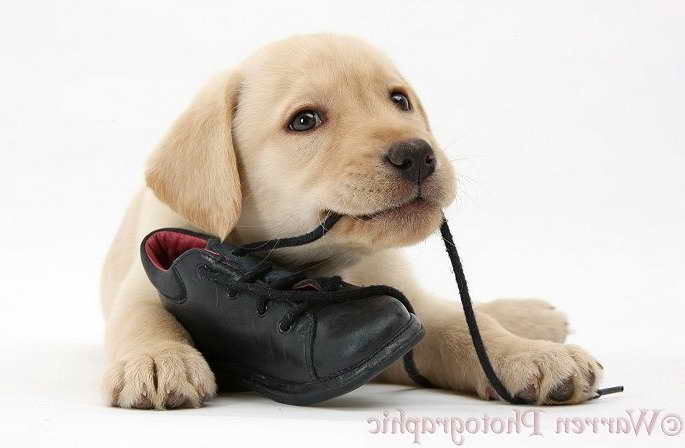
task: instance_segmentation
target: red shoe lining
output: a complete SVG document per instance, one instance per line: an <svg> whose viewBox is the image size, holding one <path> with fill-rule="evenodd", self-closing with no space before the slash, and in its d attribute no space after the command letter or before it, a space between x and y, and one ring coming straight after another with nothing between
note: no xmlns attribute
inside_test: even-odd
<svg viewBox="0 0 685 448"><path fill-rule="evenodd" d="M183 233L171 231L160 231L148 238L145 244L145 252L154 265L158 268L167 271L175 259L188 250L195 248L205 248L208 243L204 239Z"/></svg>

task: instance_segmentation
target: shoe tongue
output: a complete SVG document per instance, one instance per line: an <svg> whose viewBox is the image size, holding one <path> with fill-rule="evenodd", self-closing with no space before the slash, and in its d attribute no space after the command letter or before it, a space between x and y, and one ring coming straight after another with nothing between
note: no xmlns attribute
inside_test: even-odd
<svg viewBox="0 0 685 448"><path fill-rule="evenodd" d="M226 258L234 257L233 252L238 247L231 246L227 244L223 243L218 239L213 238L208 240L207 245L207 250L217 253L221 255Z"/></svg>
<svg viewBox="0 0 685 448"><path fill-rule="evenodd" d="M315 279L304 279L294 284L291 288L292 290L303 291L320 291L323 289L319 282Z"/></svg>
<svg viewBox="0 0 685 448"><path fill-rule="evenodd" d="M233 252L240 248L229 244L216 239L208 239L206 250L216 253L222 256L227 264L236 271L236 278L264 264L264 258L252 255L235 255ZM269 259L268 261L272 266L272 270L265 275L264 279L270 282L284 277L291 276L293 273L286 270Z"/></svg>
<svg viewBox="0 0 685 448"><path fill-rule="evenodd" d="M220 255L224 258L226 263L236 271L235 275L236 279L247 272L251 271L264 263L264 259L257 256L249 255L244 255L238 256L233 253L240 247L228 244L217 239L209 239L207 245L206 250ZM321 277L317 278L306 278L299 281L289 288L298 291L314 291L335 290L339 288L343 285L339 277ZM273 268L265 275L264 280L271 283L288 277L292 277L294 273L286 270L269 260Z"/></svg>
<svg viewBox="0 0 685 448"><path fill-rule="evenodd" d="M335 291L350 286L350 285L343 282L341 278L337 276L333 277L329 277L307 278L300 281L293 285L291 289L296 290Z"/></svg>

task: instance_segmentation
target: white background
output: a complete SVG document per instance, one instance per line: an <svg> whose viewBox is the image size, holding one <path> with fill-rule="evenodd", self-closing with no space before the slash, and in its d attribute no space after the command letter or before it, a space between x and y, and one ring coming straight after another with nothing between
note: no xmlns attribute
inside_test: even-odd
<svg viewBox="0 0 685 448"><path fill-rule="evenodd" d="M208 76L235 63L261 44L296 32L335 31L364 36L390 54L421 95L437 136L458 168L460 200L448 211L475 298L545 296L569 314L575 332L570 341L586 346L605 365L608 385L624 384L627 392L580 406L545 408L542 418L544 436L467 434L463 446L537 444L684 444L685 436L646 435L554 434L556 417L625 417L625 409L660 409L685 415L685 237L685 7L682 1L532 1L360 2L286 1L270 3L225 1L5 2L0 8L0 231L0 441L4 446L43 445L101 446L105 445L276 446L356 446L376 444L411 446L410 435L371 435L366 419L401 407L410 416L510 417L512 407L439 391L423 391L394 386L369 386L311 409L283 406L247 393L221 397L202 409L167 412L130 411L103 407L97 391L104 363L97 283L102 259L129 199L142 181L142 164L153 145ZM411 251L428 288L457 300L444 251L435 237ZM450 446L449 436L437 434L422 437L422 446Z"/></svg>

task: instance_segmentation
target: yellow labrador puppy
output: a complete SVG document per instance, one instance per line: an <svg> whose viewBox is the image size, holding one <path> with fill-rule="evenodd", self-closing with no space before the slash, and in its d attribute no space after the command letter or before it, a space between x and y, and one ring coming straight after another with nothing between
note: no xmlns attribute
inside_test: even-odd
<svg viewBox="0 0 685 448"><path fill-rule="evenodd" d="M435 384L451 390L473 393L484 399L496 398L479 366L462 313L454 301L443 301L424 292L397 247L415 243L435 232L441 221L441 210L454 201L455 189L453 172L449 162L432 135L426 114L416 93L385 56L358 39L333 35L300 35L267 46L239 66L209 82L171 128L149 160L146 172L146 187L134 199L109 251L102 275L102 301L106 322L106 345L110 363L104 381L104 392L111 405L130 408L169 408L197 406L216 393L215 377L183 328L163 307L145 274L137 252L142 237L153 229L170 226L197 229L240 243L301 234L313 229L330 210L345 216L326 237L313 244L271 254L292 269L308 269L316 275L341 274L349 282L359 284L387 284L402 290L412 301L428 332L414 352L419 370ZM533 403L577 403L591 398L602 367L582 348L562 343L567 335L565 317L541 300L501 300L477 306L477 316L485 343L498 375L511 392ZM400 363L381 374L381 381L411 384Z"/></svg>

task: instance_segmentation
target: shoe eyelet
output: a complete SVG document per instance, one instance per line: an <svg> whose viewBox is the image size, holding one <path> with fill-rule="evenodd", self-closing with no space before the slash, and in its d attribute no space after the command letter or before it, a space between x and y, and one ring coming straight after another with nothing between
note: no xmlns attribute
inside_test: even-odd
<svg viewBox="0 0 685 448"><path fill-rule="evenodd" d="M262 307L258 307L257 310L257 316L259 317L263 317L267 312L269 307L267 306L269 305L265 305ZM280 326L279 324L279 328L280 330Z"/></svg>
<svg viewBox="0 0 685 448"><path fill-rule="evenodd" d="M228 290L226 293L226 294L229 299L235 299L237 295L237 291L233 290Z"/></svg>
<svg viewBox="0 0 685 448"><path fill-rule="evenodd" d="M283 321L280 321L278 324L278 329L280 333L287 333L292 327L291 325L285 326Z"/></svg>
<svg viewBox="0 0 685 448"><path fill-rule="evenodd" d="M238 257L242 257L246 254L245 253L242 249L239 248L234 250L231 253L231 255Z"/></svg>
<svg viewBox="0 0 685 448"><path fill-rule="evenodd" d="M196 274L200 279L204 279L206 278L206 274L209 268L210 267L206 264L198 264L196 268Z"/></svg>

